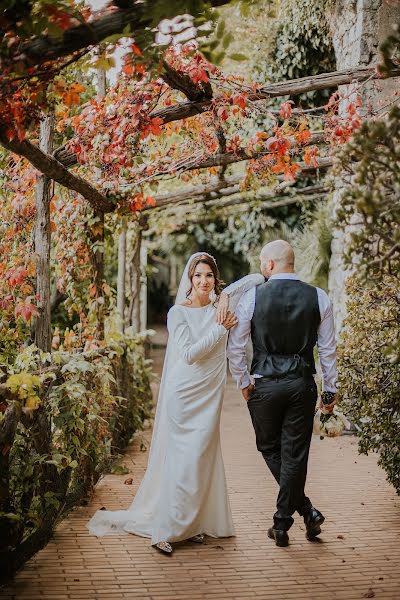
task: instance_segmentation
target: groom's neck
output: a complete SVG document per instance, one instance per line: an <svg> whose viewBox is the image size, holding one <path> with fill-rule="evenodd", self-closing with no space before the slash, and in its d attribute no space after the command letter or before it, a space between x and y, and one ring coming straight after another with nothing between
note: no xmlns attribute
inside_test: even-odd
<svg viewBox="0 0 400 600"><path fill-rule="evenodd" d="M287 267L285 268L278 268L274 269L271 273L271 276L285 273L289 273L293 274L294 272L294 268L292 267Z"/></svg>

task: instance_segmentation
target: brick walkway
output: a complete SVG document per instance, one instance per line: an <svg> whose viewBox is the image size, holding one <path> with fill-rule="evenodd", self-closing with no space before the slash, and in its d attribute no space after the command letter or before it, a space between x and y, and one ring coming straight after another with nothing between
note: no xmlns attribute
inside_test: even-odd
<svg viewBox="0 0 400 600"><path fill-rule="evenodd" d="M89 535L84 525L97 508L117 509L128 506L145 470L147 453L139 451L140 435L122 461L132 471L133 485L124 485L125 476L107 476L100 482L90 506L78 508L58 527L53 541L32 559L18 575L13 585L0 593L1 600L118 600L125 599L154 600L251 600L321 600L374 598L400 600L400 502L373 458L357 455L356 440L347 436L331 440L313 439L309 472L308 491L313 501L327 516L320 543L306 542L304 535L304 527L298 517L290 533L291 546L279 549L265 536L274 508L276 486L255 448L253 433L246 408L231 382L226 394L222 425L223 449L237 538L217 540L210 539L202 546L192 543L179 544L172 557L161 555L149 546L149 541L132 535L114 536L97 539Z"/></svg>

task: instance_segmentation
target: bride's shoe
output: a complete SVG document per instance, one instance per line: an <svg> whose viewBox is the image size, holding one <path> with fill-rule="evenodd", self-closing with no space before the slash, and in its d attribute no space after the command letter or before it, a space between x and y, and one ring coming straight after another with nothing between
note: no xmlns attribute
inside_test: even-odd
<svg viewBox="0 0 400 600"><path fill-rule="evenodd" d="M204 534L199 534L190 538L190 542L191 541L198 543L203 543L205 539L205 538Z"/></svg>
<svg viewBox="0 0 400 600"><path fill-rule="evenodd" d="M157 543L155 546L157 549L166 554L172 554L173 552L173 547L167 542L162 541L162 542Z"/></svg>

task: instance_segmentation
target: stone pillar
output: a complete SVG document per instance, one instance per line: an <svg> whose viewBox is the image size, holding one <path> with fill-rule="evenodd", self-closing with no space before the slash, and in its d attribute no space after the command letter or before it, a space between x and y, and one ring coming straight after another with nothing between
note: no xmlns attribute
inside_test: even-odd
<svg viewBox="0 0 400 600"><path fill-rule="evenodd" d="M391 6L384 0L336 0L332 9L330 19L332 38L336 56L338 71L362 65L378 62L377 54L379 45L393 32L392 25L400 22L400 5ZM346 310L345 283L349 274L344 265L343 256L350 237L350 228L342 228L338 227L333 230L332 253L329 280L329 290L334 306L334 310L337 332L340 333ZM362 86L360 94L366 107L379 108L388 103L399 84L398 78L371 82ZM343 184L339 179L336 184L336 189L333 195L333 210L334 216L340 204L340 200L343 189ZM349 91L348 86L343 86L343 90Z"/></svg>

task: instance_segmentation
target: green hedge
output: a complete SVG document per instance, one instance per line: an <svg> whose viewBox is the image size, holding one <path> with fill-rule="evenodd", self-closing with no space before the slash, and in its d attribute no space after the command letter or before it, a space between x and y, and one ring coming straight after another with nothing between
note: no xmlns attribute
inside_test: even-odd
<svg viewBox="0 0 400 600"><path fill-rule="evenodd" d="M400 287L397 278L387 275L372 285L366 285L365 281L355 276L350 279L347 286L349 296L348 305L348 314L345 324L345 329L339 351L340 389L347 414L360 426L359 441L359 451L366 454L371 450L379 453L378 461L385 471L390 482L400 495L400 364L393 349L398 345L400 318Z"/></svg>
<svg viewBox="0 0 400 600"><path fill-rule="evenodd" d="M347 226L350 242L347 247L347 261L354 274L348 282L348 312L340 350L340 372L341 390L347 410L360 427L359 438L359 450L365 453L371 450L379 452L379 463L385 469L388 479L400 495L400 227L400 109L394 106L384 118L364 122L351 141L338 153L336 173L347 180L338 214L338 222L341 227Z"/></svg>
<svg viewBox="0 0 400 600"><path fill-rule="evenodd" d="M2 577L6 579L49 540L56 524L73 506L89 496L100 475L108 470L114 457L125 447L133 435L151 414L152 398L149 380L150 371L144 352L143 338L129 338L96 351L71 353L61 352L45 355L32 345L19 355L13 368L13 374L4 374L1 386L0 413L0 558Z"/></svg>

